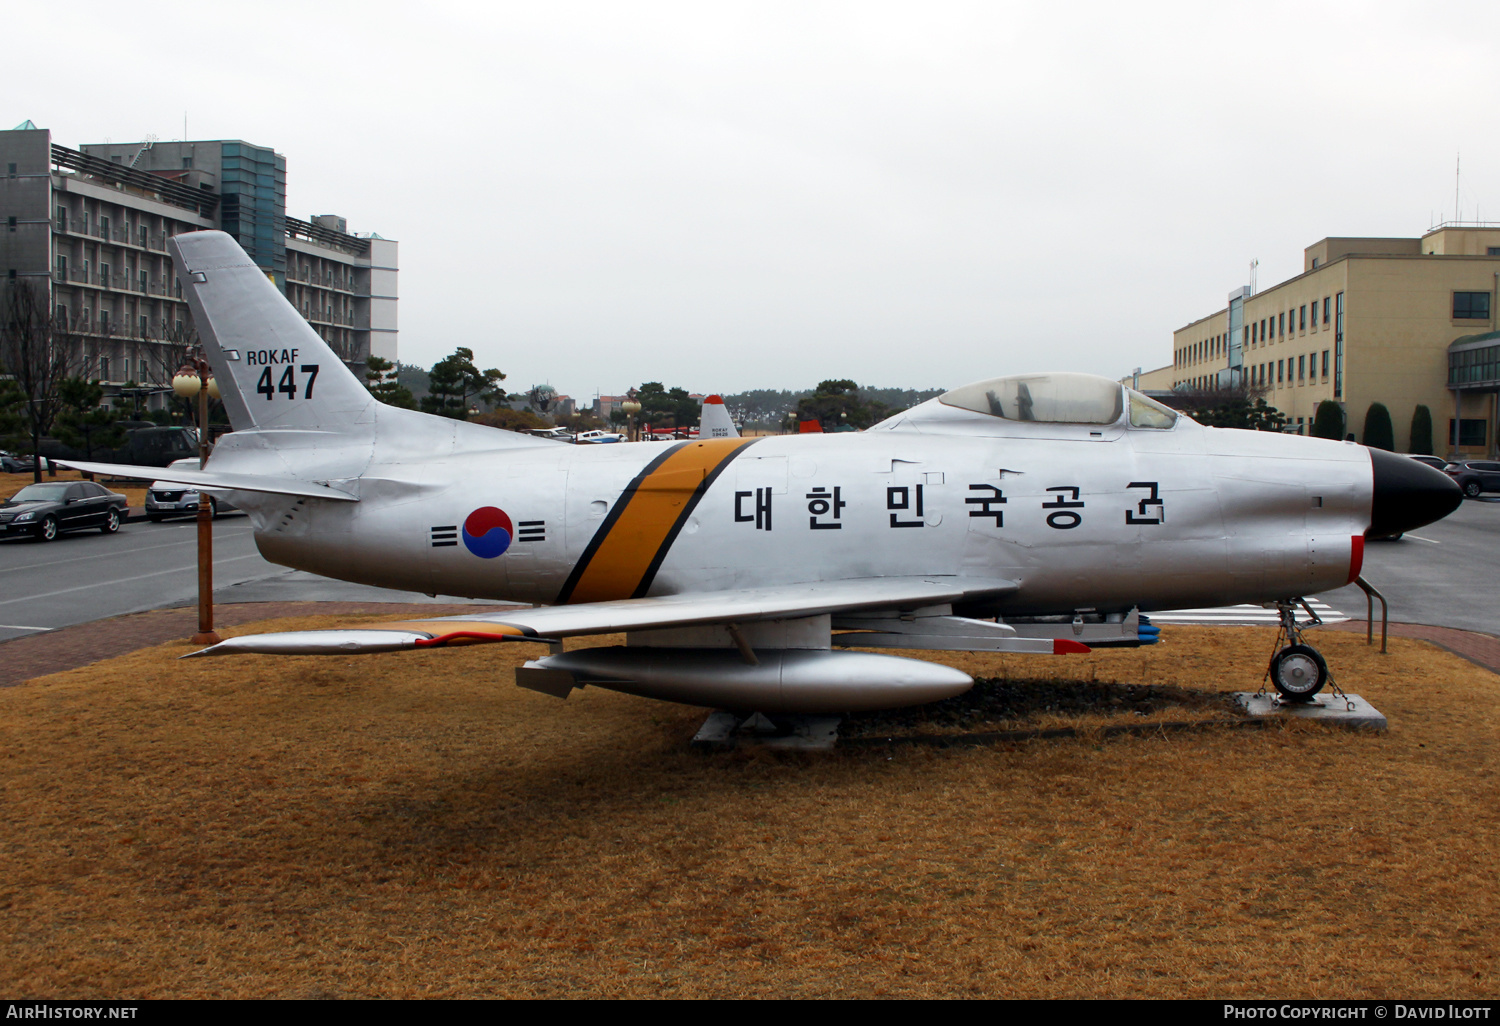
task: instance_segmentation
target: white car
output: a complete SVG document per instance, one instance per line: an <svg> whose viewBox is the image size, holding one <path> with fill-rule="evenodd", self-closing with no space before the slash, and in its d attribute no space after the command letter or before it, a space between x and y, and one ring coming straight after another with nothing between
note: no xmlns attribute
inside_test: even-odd
<svg viewBox="0 0 1500 1026"><path fill-rule="evenodd" d="M191 486L155 481L148 488L145 501L145 509L148 519L153 522L159 522L169 517L196 515L200 500L200 492ZM237 510L225 497L223 493L216 490L206 492L212 515ZM171 467L196 467L198 463L197 457L172 461Z"/></svg>
<svg viewBox="0 0 1500 1026"><path fill-rule="evenodd" d="M576 436L576 443L593 443L593 444L622 442L626 437L622 434L596 430L583 431Z"/></svg>

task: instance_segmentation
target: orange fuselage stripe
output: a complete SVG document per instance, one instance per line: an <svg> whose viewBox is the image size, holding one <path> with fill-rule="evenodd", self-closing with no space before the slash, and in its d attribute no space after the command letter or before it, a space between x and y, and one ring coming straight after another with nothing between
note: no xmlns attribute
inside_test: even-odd
<svg viewBox="0 0 1500 1026"><path fill-rule="evenodd" d="M599 528L605 533L583 558L587 561L565 601L575 603L631 598L648 584L647 575L655 570L700 493L699 489L742 448L756 439L737 438L708 440L689 443L671 454L620 497L625 508Z"/></svg>

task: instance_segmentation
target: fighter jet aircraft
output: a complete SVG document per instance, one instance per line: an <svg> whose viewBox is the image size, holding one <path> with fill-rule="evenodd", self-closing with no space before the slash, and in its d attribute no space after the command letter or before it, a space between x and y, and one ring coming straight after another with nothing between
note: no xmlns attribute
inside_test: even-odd
<svg viewBox="0 0 1500 1026"><path fill-rule="evenodd" d="M551 653L517 670L517 683L559 696L589 684L657 698L750 711L818 714L917 704L960 693L973 683L965 673L932 662L845 649L887 648L1064 653L1103 643L1136 644L1149 633L1139 614L1155 609L1291 600L1346 584L1359 575L1365 536L1415 528L1448 514L1462 499L1456 484L1421 463L1346 442L1205 427L1111 380L1080 373L1009 375L961 387L859 433L575 447L379 404L227 234L179 234L169 244L233 427L202 470L72 465L227 490L251 519L260 553L279 564L365 584L446 595L539 603L535 609L232 639L198 653L345 654L500 641L549 644ZM1272 676L1285 694L1305 698L1322 686L1327 671L1314 651L1294 644L1280 654ZM565 651L564 638L625 631L625 645Z"/></svg>

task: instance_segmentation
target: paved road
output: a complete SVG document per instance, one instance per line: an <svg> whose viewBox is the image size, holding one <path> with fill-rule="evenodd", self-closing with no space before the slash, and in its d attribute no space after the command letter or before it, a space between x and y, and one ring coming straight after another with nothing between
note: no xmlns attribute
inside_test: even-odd
<svg viewBox="0 0 1500 1026"><path fill-rule="evenodd" d="M1362 576L1388 598L1391 620L1451 627L1500 635L1500 604L1494 597L1500 578L1500 498L1487 497L1466 501L1445 519L1395 541L1368 543ZM1320 595L1328 604L1360 619L1365 616L1366 596L1355 586ZM1377 601L1374 615L1379 618L1380 609Z"/></svg>
<svg viewBox="0 0 1500 1026"><path fill-rule="evenodd" d="M65 535L49 545L22 539L0 539L0 641L55 628L143 610L195 604L196 600L195 524L189 520L157 524L133 521L112 537L93 531ZM1446 519L1397 541L1368 544L1363 575L1390 600L1392 620L1454 627L1500 635L1500 605L1490 599L1500 573L1500 499L1468 500ZM267 563L255 550L247 517L227 516L215 521L215 601L361 601L428 602L427 596L343 583ZM1363 618L1366 598L1357 588L1349 587L1320 596L1336 609Z"/></svg>
<svg viewBox="0 0 1500 1026"><path fill-rule="evenodd" d="M0 539L0 641L131 612L196 604L196 524L191 520L161 523L131 522L111 537L94 530L63 535L46 545L26 538ZM288 569L265 561L255 549L248 517L229 514L214 521L214 573L216 602L294 601L385 601L406 603L436 601L419 594L354 585ZM449 604L464 601L448 598L441 601Z"/></svg>

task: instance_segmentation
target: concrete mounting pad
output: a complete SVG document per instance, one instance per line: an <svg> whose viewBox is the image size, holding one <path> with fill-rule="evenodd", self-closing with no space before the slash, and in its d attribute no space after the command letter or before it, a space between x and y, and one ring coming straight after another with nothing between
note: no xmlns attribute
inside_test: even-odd
<svg viewBox="0 0 1500 1026"><path fill-rule="evenodd" d="M702 750L729 750L740 746L804 750L833 750L838 738L837 730L842 718L838 716L809 716L779 715L772 717L759 713L745 717L729 712L720 711L711 713L691 742L693 747Z"/></svg>
<svg viewBox="0 0 1500 1026"><path fill-rule="evenodd" d="M1254 693L1240 692L1234 695L1235 700L1250 716L1259 718L1288 717L1312 719L1354 729L1369 729L1380 731L1388 729L1387 718L1358 695L1350 694L1342 697L1324 692L1316 695L1308 702L1290 702L1283 699L1275 692Z"/></svg>

